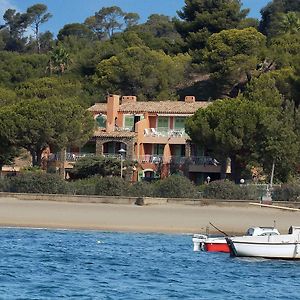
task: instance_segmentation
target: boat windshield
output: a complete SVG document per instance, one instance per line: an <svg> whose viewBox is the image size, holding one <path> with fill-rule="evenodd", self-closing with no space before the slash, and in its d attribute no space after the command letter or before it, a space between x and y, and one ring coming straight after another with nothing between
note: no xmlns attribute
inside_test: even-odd
<svg viewBox="0 0 300 300"><path fill-rule="evenodd" d="M246 233L246 236L252 236L254 232L254 229L253 228L249 228Z"/></svg>
<svg viewBox="0 0 300 300"><path fill-rule="evenodd" d="M274 235L278 235L278 233L273 231L274 232L270 231L272 232L265 232L259 235L260 236L265 236Z"/></svg>

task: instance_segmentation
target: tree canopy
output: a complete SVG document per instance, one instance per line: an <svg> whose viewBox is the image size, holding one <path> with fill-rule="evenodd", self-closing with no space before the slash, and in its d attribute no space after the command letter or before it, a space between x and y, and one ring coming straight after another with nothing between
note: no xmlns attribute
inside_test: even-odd
<svg viewBox="0 0 300 300"><path fill-rule="evenodd" d="M275 81L271 78L263 78L250 83L245 93L237 98L220 100L216 101L206 109L201 109L192 117L188 119L186 128L193 141L212 150L215 156L221 161L230 156L232 169L232 175L236 182L240 181L242 171L250 164L257 164L263 166L265 170L270 172L273 161L277 166L278 178L284 181L296 170L295 167L299 161L297 154L299 150L299 143L300 139L295 126L295 119L288 108L282 110L282 98L275 85ZM261 90L261 87L266 84L271 89Z"/></svg>
<svg viewBox="0 0 300 300"><path fill-rule="evenodd" d="M298 15L293 13L300 13L300 2L293 0L273 0L267 4L263 9L262 7L261 13L262 17L260 23L260 29L262 33L269 37L272 37L282 33L282 25L289 23L291 15L294 19L291 24L295 24L295 17ZM289 14L286 17L285 14Z"/></svg>
<svg viewBox="0 0 300 300"><path fill-rule="evenodd" d="M56 118L49 112L49 126L36 115L45 116L55 103L66 116L70 117L72 109L79 113L95 102L104 101L107 93L117 93L123 95L136 95L139 100L176 100L192 94L199 100L216 101L206 110L198 112L188 126L193 140L214 150L219 158L229 156L240 169L253 162L260 164L266 171L276 161L278 176L283 180L289 177L296 162L285 158L293 156L299 143L300 121L299 111L300 99L300 2L293 0L272 0L261 10L262 20L247 17L249 10L243 8L241 0L185 0L183 6L174 17L153 13L143 23L136 12L125 12L119 6L101 7L91 16L86 16L84 23L73 23L62 26L57 36L43 29L52 16L46 4L36 3L19 13L13 6L4 12L0 33L0 109L10 115L12 122L1 114L3 129L10 125L13 135L0 134L2 162L9 161L19 147L28 147L30 142L35 148L30 150L36 159L40 150L47 144L59 148L74 142L69 134L72 130L65 124L61 124L62 134L52 122ZM90 122L78 117L78 121L88 131ZM26 113L33 120L32 125L26 117ZM73 128L80 128L76 122ZM44 138L38 142L38 135ZM69 104L69 109L62 107Z"/></svg>
<svg viewBox="0 0 300 300"><path fill-rule="evenodd" d="M175 22L178 32L184 37L189 49L201 49L205 47L207 40L212 34L217 33L223 30L237 28L240 22L245 19L248 13L248 9L241 9L242 3L238 0L185 0L185 5L182 10L178 11L178 16L183 20Z"/></svg>
<svg viewBox="0 0 300 300"><path fill-rule="evenodd" d="M13 135L7 138L12 145L24 148L29 151L32 157L33 166L40 165L42 152L49 146L54 152L71 145L82 145L89 140L92 135L94 127L94 121L90 114L80 106L69 100L61 100L57 98L49 98L42 101L39 99L34 99L23 101L11 106L7 107L5 116L0 120L3 124L1 128L1 134L4 134L12 122L14 124L8 132L14 130Z"/></svg>
<svg viewBox="0 0 300 300"><path fill-rule="evenodd" d="M184 74L189 62L189 55L179 55L173 58L161 52L153 51L146 47L132 47L106 60L104 60L97 66L97 70L94 79L95 83L100 85L110 93L114 91L121 94L136 95L141 99L167 99L174 98L175 94L176 86L180 81Z"/></svg>
<svg viewBox="0 0 300 300"><path fill-rule="evenodd" d="M258 64L263 60L262 52L265 46L265 37L254 28L247 28L240 30L234 29L224 30L219 33L211 35L207 42L207 47L205 48L204 55L205 61L210 73L224 92L228 87L230 92L239 82L244 82L248 80L256 69Z"/></svg>

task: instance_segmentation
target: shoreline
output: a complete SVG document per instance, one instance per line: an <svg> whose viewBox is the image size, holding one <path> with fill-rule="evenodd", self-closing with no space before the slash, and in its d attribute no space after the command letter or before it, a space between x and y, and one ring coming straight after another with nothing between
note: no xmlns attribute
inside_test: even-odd
<svg viewBox="0 0 300 300"><path fill-rule="evenodd" d="M300 225L299 216L299 212L291 211L283 211L270 208L247 205L243 206L235 206L231 204L227 206L209 205L199 206L176 204L171 204L149 205L141 206L129 204L118 204L62 202L39 200L21 200L9 197L0 197L0 227L23 228L34 228L66 230L93 230L115 232L160 233L175 233L182 234L205 233L206 229L210 222L229 235L245 233L248 228L252 226L273 226L275 220L277 229L282 233L286 233L291 225ZM214 234L219 234L217 230L210 226L209 233Z"/></svg>

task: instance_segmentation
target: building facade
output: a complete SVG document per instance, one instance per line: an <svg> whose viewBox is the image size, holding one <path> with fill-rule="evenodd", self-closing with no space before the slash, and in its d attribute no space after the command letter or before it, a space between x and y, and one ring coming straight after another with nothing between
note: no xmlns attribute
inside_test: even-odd
<svg viewBox="0 0 300 300"><path fill-rule="evenodd" d="M184 101L137 101L136 96L130 96L108 95L106 103L97 103L88 109L92 113L97 124L97 128L92 139L83 147L67 153L66 159L71 161L83 156L92 155L117 156L124 155L123 159L132 160L137 162L137 169L134 180L150 180L167 176L175 171L182 172L195 182L203 182L207 178L216 179L220 178L220 166L216 160L208 156L203 147L192 144L190 139L185 131L185 122L186 118L192 116L198 109L207 107L210 103L206 102L196 101L194 96L186 96Z"/></svg>

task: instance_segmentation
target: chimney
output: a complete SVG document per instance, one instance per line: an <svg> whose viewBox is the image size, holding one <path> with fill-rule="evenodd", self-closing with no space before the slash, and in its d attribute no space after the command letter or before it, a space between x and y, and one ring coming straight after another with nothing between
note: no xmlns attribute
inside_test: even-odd
<svg viewBox="0 0 300 300"><path fill-rule="evenodd" d="M135 96L122 96L122 104L129 103L135 103L137 101L137 97Z"/></svg>
<svg viewBox="0 0 300 300"><path fill-rule="evenodd" d="M185 103L193 103L197 100L195 100L195 96L185 96Z"/></svg>
<svg viewBox="0 0 300 300"><path fill-rule="evenodd" d="M109 95L107 98L107 124L106 128L107 132L111 132L115 130L115 121L118 116L119 107L120 97L119 95Z"/></svg>

